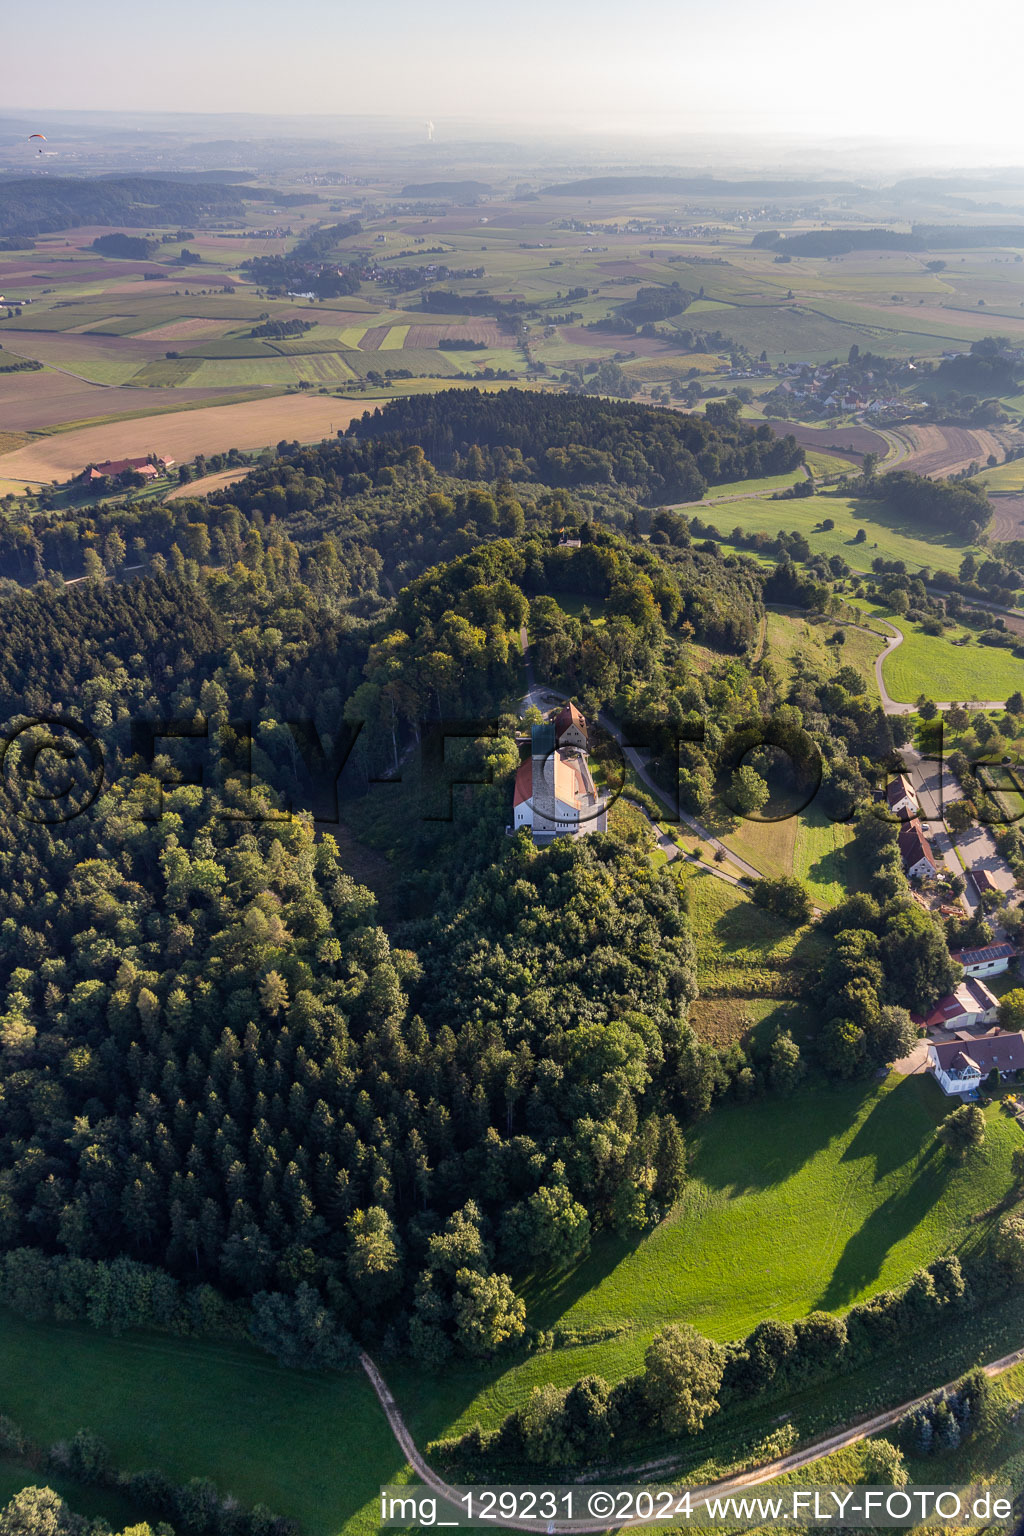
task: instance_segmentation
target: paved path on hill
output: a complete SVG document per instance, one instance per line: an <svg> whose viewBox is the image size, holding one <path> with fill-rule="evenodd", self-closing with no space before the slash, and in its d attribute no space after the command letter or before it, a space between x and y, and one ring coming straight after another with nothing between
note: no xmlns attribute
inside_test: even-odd
<svg viewBox="0 0 1024 1536"><path fill-rule="evenodd" d="M730 849L705 826L690 814L672 805L669 798L652 777L637 749L625 744L623 732L614 720L602 713L598 718L599 722L620 747L625 760L631 766L644 787L666 807L666 814L679 820L715 850L721 849L725 857L748 879L757 880L762 879L762 872ZM560 701L567 701L571 696L551 687L535 685L531 683L529 690L520 701L520 708L524 713L531 705L539 709ZM527 660L528 681L532 678L532 671Z"/></svg>
<svg viewBox="0 0 1024 1536"><path fill-rule="evenodd" d="M703 860L695 853L689 853L677 844L670 834L663 833L645 807L627 795L623 795L623 801L635 809L645 818L657 841L657 845L669 862L680 857L690 866L712 875L734 887L743 889L748 881L748 877L737 877L717 865ZM736 864L735 856L730 853L728 858Z"/></svg>
<svg viewBox="0 0 1024 1536"><path fill-rule="evenodd" d="M624 756L646 789L667 808L667 815L676 816L698 836L716 850L720 849L725 857L748 879L762 879L762 873L727 847L702 824L680 808L673 807L665 792L657 785L636 749L625 745L620 727L608 715L600 714L599 721L620 747ZM537 686L534 677L527 628L522 626L519 638L526 672L528 689L520 702L520 712L525 712L531 705L541 709L544 704L568 700L570 696L554 688ZM741 883L709 865L703 865L711 872L735 884ZM662 836L655 828L659 843L670 858L675 856L663 845Z"/></svg>
<svg viewBox="0 0 1024 1536"><path fill-rule="evenodd" d="M809 1443L803 1448L778 1459L709 1484L688 1488L692 1510L703 1506L709 1498L719 1498L769 1482L789 1472L802 1470L828 1454L845 1448L895 1424L909 1410L928 1400L943 1388L937 1387L892 1409ZM365 1352L360 1352L360 1362L369 1379L397 1441L409 1464L432 1491L458 1509L461 1499L457 1489L443 1480L430 1466L419 1449L379 1369ZM593 1533L652 1523L648 1520L632 1519L610 1525L609 1520L553 1520L545 1527L550 1536ZM644 1474L670 1470L670 1463L658 1462L639 1468L627 1468L605 1478L604 1485L627 1482ZM982 1366L986 1376L995 1377L1024 1361L1024 1348ZM539 1521L495 1518L493 1525L538 1532Z"/></svg>
<svg viewBox="0 0 1024 1536"><path fill-rule="evenodd" d="M890 636L885 636L886 645L875 660L875 674L882 700L884 712L889 715L909 714L915 712L916 705L893 700L887 690L883 675L884 662L904 641L904 633L890 620L880 618L877 622L887 625L894 633ZM992 710L1005 708L1005 700L973 701L964 700L962 705L969 710ZM939 711L948 711L957 701L936 702ZM868 627L858 625L850 627Z"/></svg>

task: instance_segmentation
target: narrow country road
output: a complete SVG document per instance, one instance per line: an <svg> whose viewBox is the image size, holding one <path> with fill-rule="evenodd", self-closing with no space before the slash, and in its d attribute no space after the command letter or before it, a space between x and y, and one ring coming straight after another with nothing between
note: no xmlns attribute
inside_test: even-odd
<svg viewBox="0 0 1024 1536"><path fill-rule="evenodd" d="M890 620L879 618L878 622L884 624L894 632L892 636L886 636L886 646L875 660L875 675L882 701L884 712L888 715L899 715L912 713L915 709L915 704L899 702L892 699L887 690L883 675L884 662L904 642L904 633ZM1005 700L971 701L964 700L964 707L968 709L989 710L1005 708ZM937 707L941 712L950 709L956 701L937 702Z"/></svg>
<svg viewBox="0 0 1024 1536"><path fill-rule="evenodd" d="M688 1488L692 1509L697 1509L711 1498L718 1498L769 1482L787 1473L804 1469L823 1457L858 1442L895 1424L905 1413L954 1383L946 1383L880 1414L812 1442L801 1449L757 1467L705 1485ZM433 1492L456 1508L461 1504L459 1491L443 1480L430 1466L416 1444L381 1373L367 1353L360 1352L360 1362L371 1383L397 1441L409 1464ZM553 1520L545 1527L550 1536L582 1536L611 1529L608 1520ZM982 1367L987 1376L996 1377L1024 1360L1024 1347ZM538 1531L538 1520L497 1517L492 1523L511 1529ZM637 1469L626 1469L604 1478L604 1485L631 1481L637 1477ZM653 1523L649 1520L635 1518L614 1524L617 1529ZM657 1469L658 1463L641 1469L648 1473Z"/></svg>

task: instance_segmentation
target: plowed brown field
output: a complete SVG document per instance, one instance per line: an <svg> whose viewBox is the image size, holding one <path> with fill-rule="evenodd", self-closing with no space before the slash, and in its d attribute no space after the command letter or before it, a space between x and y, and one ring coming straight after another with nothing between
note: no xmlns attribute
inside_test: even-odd
<svg viewBox="0 0 1024 1536"><path fill-rule="evenodd" d="M199 453L210 454L232 448L253 449L275 444L282 439L319 440L340 430L367 409L366 404L292 394L261 401L169 413L155 417L73 430L34 442L0 458L0 478L28 483L68 479L91 463L113 458L142 456L152 452L184 462ZM121 399L124 392L102 392L106 399ZM147 397L157 394L156 390L144 392Z"/></svg>
<svg viewBox="0 0 1024 1536"><path fill-rule="evenodd" d="M898 466L923 476L948 476L968 467L972 462L984 465L988 457L994 454L1000 462L1004 455L998 440L988 431L945 425L914 426L903 430L915 445L914 451Z"/></svg>

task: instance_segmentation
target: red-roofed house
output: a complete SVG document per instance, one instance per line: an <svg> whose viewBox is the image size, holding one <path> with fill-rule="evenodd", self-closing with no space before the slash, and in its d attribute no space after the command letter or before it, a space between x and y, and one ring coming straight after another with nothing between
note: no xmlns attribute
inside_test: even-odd
<svg viewBox="0 0 1024 1536"><path fill-rule="evenodd" d="M886 794L889 809L895 815L904 818L915 818L918 813L918 801L912 784L906 775L901 774L888 784Z"/></svg>
<svg viewBox="0 0 1024 1536"><path fill-rule="evenodd" d="M911 1014L915 1022L928 1028L941 1028L945 1030L959 1030L993 1022L997 1019L998 1000L982 981L974 977L968 977L957 986L954 992L940 999L927 1015Z"/></svg>
<svg viewBox="0 0 1024 1536"><path fill-rule="evenodd" d="M126 472L138 473L147 479L155 479L174 463L174 459L154 458L127 458L107 461L87 467L77 479L88 482L108 478L114 478Z"/></svg>
<svg viewBox="0 0 1024 1536"><path fill-rule="evenodd" d="M908 878L919 879L935 875L937 868L920 823L917 819L911 819L901 827L898 836L899 849L905 872Z"/></svg>
<svg viewBox="0 0 1024 1536"><path fill-rule="evenodd" d="M556 715L554 723L556 744L559 748L573 746L588 751L588 739L586 721L579 709L570 702Z"/></svg>

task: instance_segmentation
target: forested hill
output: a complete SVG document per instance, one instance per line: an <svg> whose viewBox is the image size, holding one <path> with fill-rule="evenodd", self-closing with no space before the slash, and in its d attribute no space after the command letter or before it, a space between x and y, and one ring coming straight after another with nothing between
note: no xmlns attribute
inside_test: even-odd
<svg viewBox="0 0 1024 1536"><path fill-rule="evenodd" d="M125 176L105 178L21 178L0 180L0 235L33 235L85 225L109 225L148 229L160 224L189 223L205 216L233 218L244 216L245 202L282 201L281 195L271 190L214 183L175 182L158 178Z"/></svg>
<svg viewBox="0 0 1024 1536"><path fill-rule="evenodd" d="M485 393L475 390L454 390L399 399L351 424L349 436L421 447L435 466L474 478L536 479L553 486L619 485L647 503L701 499L708 485L785 472L802 464L804 453L790 434L778 439L767 425L750 426L739 421L736 404L712 402L703 416L593 397L530 392L514 389Z"/></svg>

